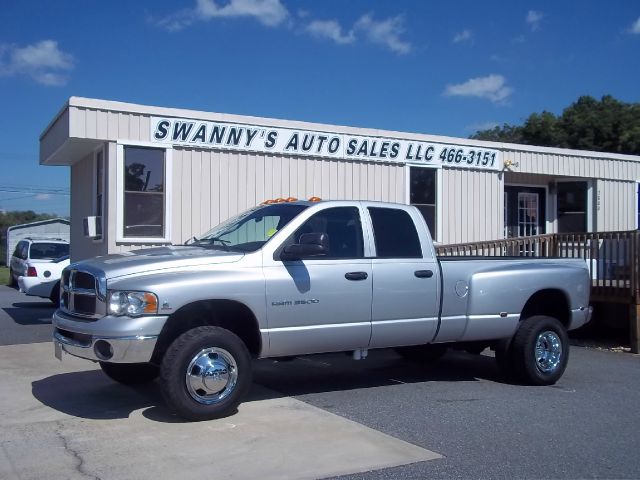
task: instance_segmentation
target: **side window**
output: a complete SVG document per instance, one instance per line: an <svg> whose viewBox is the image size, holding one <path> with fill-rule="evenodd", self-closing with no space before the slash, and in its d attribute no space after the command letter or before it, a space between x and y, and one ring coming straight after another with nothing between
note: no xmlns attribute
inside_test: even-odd
<svg viewBox="0 0 640 480"><path fill-rule="evenodd" d="M165 213L166 209L165 200L165 150L149 148L126 146L124 150L124 226L123 237L138 237L161 238L165 236Z"/></svg>
<svg viewBox="0 0 640 480"><path fill-rule="evenodd" d="M19 258L25 260L28 258L29 244L28 242L23 242L22 245Z"/></svg>
<svg viewBox="0 0 640 480"><path fill-rule="evenodd" d="M96 230L97 229L95 240L99 240L102 239L103 220L103 204L104 194L103 190L104 180L104 158L103 151L101 150L96 154L95 165L95 171L96 175L95 182L95 199L94 214L97 218Z"/></svg>
<svg viewBox="0 0 640 480"><path fill-rule="evenodd" d="M299 243L301 235L308 233L323 233L327 234L329 241L329 255L317 258L364 258L364 245L359 210L355 207L336 207L324 210L317 213L308 220L294 233L292 243Z"/></svg>
<svg viewBox="0 0 640 480"><path fill-rule="evenodd" d="M421 167L410 167L410 204L416 206L423 216L433 238L436 238L436 204L437 192L436 188L437 184L437 174L436 169Z"/></svg>
<svg viewBox="0 0 640 480"><path fill-rule="evenodd" d="M14 250L13 255L15 257L20 258L21 253L22 245L23 242L18 242Z"/></svg>
<svg viewBox="0 0 640 480"><path fill-rule="evenodd" d="M368 207L373 226L376 250L376 256L379 258L422 258L421 248L419 238L413 220L407 212L400 209Z"/></svg>

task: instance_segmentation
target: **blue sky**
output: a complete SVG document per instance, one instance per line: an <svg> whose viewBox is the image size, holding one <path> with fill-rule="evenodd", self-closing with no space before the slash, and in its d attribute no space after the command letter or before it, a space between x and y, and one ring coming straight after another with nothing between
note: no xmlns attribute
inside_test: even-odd
<svg viewBox="0 0 640 480"><path fill-rule="evenodd" d="M65 215L69 212L69 197L55 193L69 187L69 168L38 166L39 134L71 95L147 104L336 124L466 137L478 129L504 123L519 123L532 112L546 110L558 113L581 95L601 96L608 93L626 102L640 102L640 1L523 2L465 1L458 2L333 0L270 0L100 1L94 0L56 1L4 0L0 16L0 210L28 209Z"/></svg>

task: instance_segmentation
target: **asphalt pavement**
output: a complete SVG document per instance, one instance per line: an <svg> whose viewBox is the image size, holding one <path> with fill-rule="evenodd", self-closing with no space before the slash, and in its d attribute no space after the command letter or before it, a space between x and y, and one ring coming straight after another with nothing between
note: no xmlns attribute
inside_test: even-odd
<svg viewBox="0 0 640 480"><path fill-rule="evenodd" d="M423 461L394 462L397 466L381 468L363 463L349 475L330 478L351 479L463 478L640 478L640 459L635 451L640 439L640 416L634 411L640 400L640 357L629 353L602 351L573 346L566 374L554 387L531 387L505 384L501 378L489 351L480 356L451 351L440 361L431 365L421 365L404 361L391 350L371 351L367 360L355 361L342 354L313 355L286 362L263 360L255 362L254 389L246 412L257 411L261 416L279 413L279 424L286 424L290 411L294 435L313 434L327 421L323 416L308 415L301 419L293 414L309 407L351 423L341 424L352 444L361 436L350 428L355 425L383 434L383 450L396 448L390 438L434 454ZM33 404L82 423L69 423L67 435L80 434L91 416L82 405L82 394L99 396L102 411L113 401L116 409L122 408L122 387L106 381L88 362L85 370L78 364L71 393L57 394L56 379L64 377L45 372L33 384L39 387L27 392ZM49 341L51 333L50 317L54 309L47 300L32 299L5 287L0 287L0 345L18 345L14 347L0 347L0 352L29 352L48 352L50 347L21 345ZM135 394L124 415L100 419L104 428L114 421L116 431L124 432L143 417L152 422L157 435L168 435L173 423L167 421L156 386ZM83 465L88 469L94 460L89 449ZM225 441L214 442L216 453L225 448ZM276 402L259 409L253 402ZM327 471L317 467L317 477L327 477ZM288 471L283 477L296 478L296 471ZM248 417L226 418L226 424ZM216 439L225 439L223 430L216 432ZM43 387L52 387L54 393L44 394ZM206 422L212 430L221 423ZM113 398L104 395L115 390L118 394ZM322 450L318 450L319 460L324 460ZM220 472L212 471L212 476L220 478ZM335 457L326 456L326 464Z"/></svg>

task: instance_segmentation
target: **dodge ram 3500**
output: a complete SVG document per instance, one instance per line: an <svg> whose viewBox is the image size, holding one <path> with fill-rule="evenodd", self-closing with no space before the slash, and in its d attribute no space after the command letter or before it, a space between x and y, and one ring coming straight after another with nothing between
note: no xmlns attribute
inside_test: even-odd
<svg viewBox="0 0 640 480"><path fill-rule="evenodd" d="M418 208L408 205L363 201L299 201L256 206L184 245L153 248L105 256L72 264L63 271L60 308L53 315L55 352L59 359L63 352L97 362L109 377L124 384L140 384L160 377L161 391L169 408L188 419L201 421L233 414L252 383L252 358L287 357L324 352L348 351L357 359L366 357L368 349L394 347L402 356L423 361L435 359L453 345L471 350L493 347L497 362L508 378L519 383L546 385L555 383L563 375L569 355L568 331L589 322L590 276L585 261L577 259L488 258L484 257L437 257L428 228Z"/></svg>

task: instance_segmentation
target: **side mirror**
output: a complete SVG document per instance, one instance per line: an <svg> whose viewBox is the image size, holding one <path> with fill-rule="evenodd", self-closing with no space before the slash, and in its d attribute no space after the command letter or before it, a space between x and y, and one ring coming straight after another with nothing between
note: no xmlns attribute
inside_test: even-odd
<svg viewBox="0 0 640 480"><path fill-rule="evenodd" d="M281 257L282 260L292 260L318 256L327 255L329 251L329 236L325 233L307 233L300 236L299 243L290 245L284 248Z"/></svg>

